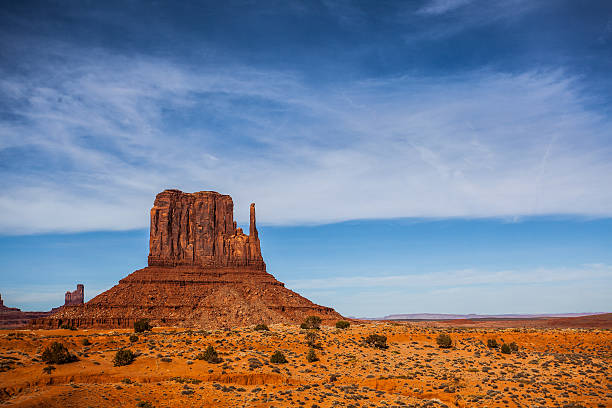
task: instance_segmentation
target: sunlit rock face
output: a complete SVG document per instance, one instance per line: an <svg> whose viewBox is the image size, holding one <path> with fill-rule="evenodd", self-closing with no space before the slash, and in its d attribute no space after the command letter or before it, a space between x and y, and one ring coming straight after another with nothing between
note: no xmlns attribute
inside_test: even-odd
<svg viewBox="0 0 612 408"><path fill-rule="evenodd" d="M210 328L243 326L260 323L297 323L309 315L318 315L329 322L342 318L334 309L315 304L287 288L267 272L261 252L255 214L255 205L251 203L249 235L244 234L233 219L233 202L231 196L209 191L187 193L177 190L165 190L157 195L152 208L148 266L129 275L112 288L82 305L61 309L48 318L35 320L32 326L51 328L67 325L75 327L131 327L136 319L148 318L155 324Z"/></svg>

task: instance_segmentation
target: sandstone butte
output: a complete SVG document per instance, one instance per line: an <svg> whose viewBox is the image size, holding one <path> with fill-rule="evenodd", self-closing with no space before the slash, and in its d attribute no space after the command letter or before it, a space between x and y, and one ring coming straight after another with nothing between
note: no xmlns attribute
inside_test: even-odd
<svg viewBox="0 0 612 408"><path fill-rule="evenodd" d="M148 267L134 272L120 280L118 284L85 303L65 306L47 318L32 320L32 326L36 328L57 328L64 325L80 328L129 328L137 319L148 318L153 325L166 326L213 328L238 327L261 323L299 323L308 315L318 315L327 323L343 318L334 309L318 305L290 290L268 273L261 252L255 216L255 205L251 203L249 235L244 234L233 219L233 202L231 196L209 191L187 193L177 190L165 190L157 195L151 213Z"/></svg>

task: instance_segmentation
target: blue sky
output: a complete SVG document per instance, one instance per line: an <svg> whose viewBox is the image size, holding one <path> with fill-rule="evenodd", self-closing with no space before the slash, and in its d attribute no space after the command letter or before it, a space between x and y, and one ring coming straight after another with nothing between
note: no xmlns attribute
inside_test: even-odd
<svg viewBox="0 0 612 408"><path fill-rule="evenodd" d="M584 2L523 0L336 1L325 1L129 2L4 2L0 8L0 291L7 305L42 310L61 303L64 291L84 282L89 299L146 262L148 214L155 194L168 187L187 191L214 190L233 195L239 222L248 222L248 203L256 201L264 253L270 272L300 293L349 315L370 316L410 312L502 313L610 311L612 302L612 98L612 3L605 1Z"/></svg>

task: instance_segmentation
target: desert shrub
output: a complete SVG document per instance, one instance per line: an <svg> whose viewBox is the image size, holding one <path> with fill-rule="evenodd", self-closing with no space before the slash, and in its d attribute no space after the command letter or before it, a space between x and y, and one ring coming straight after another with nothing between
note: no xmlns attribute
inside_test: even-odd
<svg viewBox="0 0 612 408"><path fill-rule="evenodd" d="M88 346L92 344L88 338L84 338L82 341L82 345L84 346Z"/></svg>
<svg viewBox="0 0 612 408"><path fill-rule="evenodd" d="M119 350L117 351L113 360L114 366L123 366L131 364L135 359L135 355L131 350L127 350L123 349L124 350Z"/></svg>
<svg viewBox="0 0 612 408"><path fill-rule="evenodd" d="M141 333L146 331L150 331L152 328L148 319L139 319L134 322L134 331L137 333Z"/></svg>
<svg viewBox="0 0 612 408"><path fill-rule="evenodd" d="M152 403L144 401L140 401L137 403L137 407L140 408L154 408L154 405Z"/></svg>
<svg viewBox="0 0 612 408"><path fill-rule="evenodd" d="M513 352L518 352L518 346L515 342L511 342L509 345L510 350Z"/></svg>
<svg viewBox="0 0 612 408"><path fill-rule="evenodd" d="M337 381L338 377L336 374L331 374L328 381L333 382Z"/></svg>
<svg viewBox="0 0 612 408"><path fill-rule="evenodd" d="M490 348L497 348L498 346L498 344L496 340L494 339L488 339L487 342L487 347Z"/></svg>
<svg viewBox="0 0 612 408"><path fill-rule="evenodd" d="M305 320L301 325L300 327L303 329L320 329L320 327L322 320L319 316L308 316Z"/></svg>
<svg viewBox="0 0 612 408"><path fill-rule="evenodd" d="M138 341L139 339L139 337L135 334L133 334L129 336L129 341L133 343Z"/></svg>
<svg viewBox="0 0 612 408"><path fill-rule="evenodd" d="M268 325L261 323L255 326L254 330L259 331L269 331Z"/></svg>
<svg viewBox="0 0 612 408"><path fill-rule="evenodd" d="M59 327L62 329L72 330L76 330L77 329L73 326L68 324L63 324Z"/></svg>
<svg viewBox="0 0 612 408"><path fill-rule="evenodd" d="M218 354L212 345L209 345L205 350L205 351L201 353L196 356L196 359L203 360L214 364L219 363L223 360L218 356Z"/></svg>
<svg viewBox="0 0 612 408"><path fill-rule="evenodd" d="M387 344L386 343L387 339L386 336L382 335L374 334L370 334L370 335L366 337L365 342L368 345L377 348L383 349L387 348Z"/></svg>
<svg viewBox="0 0 612 408"><path fill-rule="evenodd" d="M439 347L442 348L451 348L452 346L452 341L451 336L445 333L441 333L437 338L436 341Z"/></svg>
<svg viewBox="0 0 612 408"><path fill-rule="evenodd" d="M43 372L50 375L56 368L54 366L50 365L43 368Z"/></svg>
<svg viewBox="0 0 612 408"><path fill-rule="evenodd" d="M306 355L306 360L309 362L315 362L319 360L319 359L316 354L314 349L312 348L311 347Z"/></svg>
<svg viewBox="0 0 612 408"><path fill-rule="evenodd" d="M347 329L349 326L350 328L350 323L347 321L342 320L337 322L336 323L336 328L341 329Z"/></svg>
<svg viewBox="0 0 612 408"><path fill-rule="evenodd" d="M270 362L274 364L284 364L288 362L284 355L281 351L276 351L270 358Z"/></svg>
<svg viewBox="0 0 612 408"><path fill-rule="evenodd" d="M172 358L168 357L164 357L160 359L163 362L169 363L172 362Z"/></svg>
<svg viewBox="0 0 612 408"><path fill-rule="evenodd" d="M505 354L510 354L511 352L510 346L508 344L504 343L505 344L502 344L500 351Z"/></svg>
<svg viewBox="0 0 612 408"><path fill-rule="evenodd" d="M307 345L312 348L317 348L317 344L318 336L315 332L310 331L305 334L305 340Z"/></svg>
<svg viewBox="0 0 612 408"><path fill-rule="evenodd" d="M69 353L68 349L61 343L55 342L48 347L43 351L41 358L45 363L50 364L63 364L73 362L77 360L77 357L73 354Z"/></svg>

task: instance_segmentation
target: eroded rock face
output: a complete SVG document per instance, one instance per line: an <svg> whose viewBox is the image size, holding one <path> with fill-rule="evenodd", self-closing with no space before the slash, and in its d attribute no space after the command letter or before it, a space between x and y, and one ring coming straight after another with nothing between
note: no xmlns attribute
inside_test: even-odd
<svg viewBox="0 0 612 408"><path fill-rule="evenodd" d="M63 307L49 318L36 320L33 327L55 328L65 324L76 327L131 327L136 319L147 318L155 324L207 328L236 327L260 323L298 323L309 315L318 315L325 321L333 321L343 318L331 308L317 305L287 288L268 273L262 257L256 224L255 205L251 203L249 235L244 234L233 219L233 202L230 196L208 191L186 193L176 190L167 190L157 195L151 213L150 248L148 267L136 271L120 281L117 285L81 306Z"/></svg>
<svg viewBox="0 0 612 408"><path fill-rule="evenodd" d="M77 284L77 289L71 292L67 291L65 295L65 302L64 306L81 305L84 303L84 284Z"/></svg>
<svg viewBox="0 0 612 408"><path fill-rule="evenodd" d="M251 203L251 212L250 235L245 235L233 219L233 202L230 196L208 191L189 194L176 190L167 190L157 195L151 213L149 266L165 266L190 265L207 267L248 266L264 267L255 221L255 206Z"/></svg>

